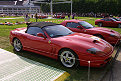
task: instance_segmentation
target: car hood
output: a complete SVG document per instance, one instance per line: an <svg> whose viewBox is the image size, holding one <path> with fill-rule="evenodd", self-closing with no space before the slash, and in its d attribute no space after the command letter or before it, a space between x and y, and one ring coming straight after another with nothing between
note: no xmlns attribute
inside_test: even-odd
<svg viewBox="0 0 121 81"><path fill-rule="evenodd" d="M69 44L73 46L76 45L77 46L81 46L78 48L86 48L84 49L96 48L106 53L107 56L111 51L113 49L112 45L107 42L106 41L102 39L91 35L80 33L76 33L66 36L55 38L58 42L59 40L58 44L59 43L61 42L60 41L64 43L65 45L68 44L69 46Z"/></svg>
<svg viewBox="0 0 121 81"><path fill-rule="evenodd" d="M112 32L112 30L110 29L98 27L93 27L95 28L87 29L89 30L100 31L105 31Z"/></svg>
<svg viewBox="0 0 121 81"><path fill-rule="evenodd" d="M91 43L95 40L100 41L101 39L91 35L79 33L75 33L67 36L64 36L63 39L73 41L79 42L77 41L81 42L80 41L86 42L90 42ZM97 38L97 39L96 40L96 38Z"/></svg>
<svg viewBox="0 0 121 81"><path fill-rule="evenodd" d="M96 21L100 21L102 19L96 19L98 20L94 20Z"/></svg>
<svg viewBox="0 0 121 81"><path fill-rule="evenodd" d="M119 38L120 36L121 35L117 32L111 29L98 27L94 27L96 28L87 29L90 31L96 31L100 33L104 32L103 33L111 34L115 34L115 36Z"/></svg>
<svg viewBox="0 0 121 81"><path fill-rule="evenodd" d="M121 23L121 21L116 21L117 23Z"/></svg>
<svg viewBox="0 0 121 81"><path fill-rule="evenodd" d="M106 45L110 46L111 45L102 39L91 35L80 33L75 33L67 36L64 36L56 38L55 39L59 41L62 41L66 43L69 42L69 43L79 45L88 46L90 48L99 46L98 47L108 46Z"/></svg>

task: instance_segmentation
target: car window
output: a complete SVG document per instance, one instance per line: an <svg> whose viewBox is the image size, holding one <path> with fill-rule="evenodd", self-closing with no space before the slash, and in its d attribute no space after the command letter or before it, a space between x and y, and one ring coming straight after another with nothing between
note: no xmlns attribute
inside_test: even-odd
<svg viewBox="0 0 121 81"><path fill-rule="evenodd" d="M116 19L110 18L114 21L118 21Z"/></svg>
<svg viewBox="0 0 121 81"><path fill-rule="evenodd" d="M37 27L29 27L29 29L27 31L28 34L32 35L37 36L37 33L43 33L44 35L44 33L41 28Z"/></svg>
<svg viewBox="0 0 121 81"><path fill-rule="evenodd" d="M103 20L105 19L100 19Z"/></svg>
<svg viewBox="0 0 121 81"><path fill-rule="evenodd" d="M73 32L64 26L60 25L56 25L52 26L47 26L42 29L47 32L48 35L52 38L64 36L68 35L73 33Z"/></svg>
<svg viewBox="0 0 121 81"><path fill-rule="evenodd" d="M72 22L68 22L66 25L66 27L76 28L78 28L76 27L80 25L77 23Z"/></svg>
<svg viewBox="0 0 121 81"><path fill-rule="evenodd" d="M111 21L111 19L107 19L109 18L105 19L105 21Z"/></svg>
<svg viewBox="0 0 121 81"><path fill-rule="evenodd" d="M117 18L113 18L115 17L111 18L113 21L121 21Z"/></svg>
<svg viewBox="0 0 121 81"><path fill-rule="evenodd" d="M87 22L83 21L82 21L78 23L86 29L94 28L94 26L93 26Z"/></svg>

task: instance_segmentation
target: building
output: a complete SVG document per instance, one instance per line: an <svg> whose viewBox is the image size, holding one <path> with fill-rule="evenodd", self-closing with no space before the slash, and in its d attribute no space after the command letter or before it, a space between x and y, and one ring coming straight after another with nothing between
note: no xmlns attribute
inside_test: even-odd
<svg viewBox="0 0 121 81"><path fill-rule="evenodd" d="M38 6L34 4L30 3L30 0L7 0L3 1L1 0L0 3L0 14L4 14L11 15L11 14L20 15L31 14L40 13L40 6Z"/></svg>

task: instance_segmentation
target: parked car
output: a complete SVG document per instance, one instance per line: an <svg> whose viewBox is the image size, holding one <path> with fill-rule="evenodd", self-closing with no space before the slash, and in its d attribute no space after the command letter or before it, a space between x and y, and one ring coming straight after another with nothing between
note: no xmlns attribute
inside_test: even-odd
<svg viewBox="0 0 121 81"><path fill-rule="evenodd" d="M65 17L65 15L63 14L54 14L53 18L62 19L66 18Z"/></svg>
<svg viewBox="0 0 121 81"><path fill-rule="evenodd" d="M99 25L97 26L101 27L104 26L102 27L106 26L109 27L107 26L112 27L116 27L121 28L121 21L116 19L117 18L107 17L102 19L98 19L95 21L95 25Z"/></svg>
<svg viewBox="0 0 121 81"><path fill-rule="evenodd" d="M13 23L7 22L6 22L2 24L6 25L10 26L14 24Z"/></svg>
<svg viewBox="0 0 121 81"><path fill-rule="evenodd" d="M26 28L18 28L10 32L10 42L13 46L16 51L18 52L24 50L25 50L37 53L54 59L59 59L62 64L66 67L70 68L78 65L83 66L88 66L88 61L92 62L90 63L91 67L101 67L105 65L109 60L110 62L113 52L113 47L109 43L104 40L94 36L86 34L81 33L77 33L73 32L67 28L59 24L48 22L34 22L36 23L32 23Z"/></svg>
<svg viewBox="0 0 121 81"><path fill-rule="evenodd" d="M0 14L0 17L6 17L8 15L4 14Z"/></svg>
<svg viewBox="0 0 121 81"><path fill-rule="evenodd" d="M61 23L64 27L65 26L74 32L83 33L93 35L101 38L112 44L114 44L119 43L119 42L121 39L121 35L117 32L111 29L103 28L99 27L95 27L90 24L87 22L79 20L66 20Z"/></svg>
<svg viewBox="0 0 121 81"><path fill-rule="evenodd" d="M41 19L48 18L48 16L43 14L39 14L38 13L37 18Z"/></svg>

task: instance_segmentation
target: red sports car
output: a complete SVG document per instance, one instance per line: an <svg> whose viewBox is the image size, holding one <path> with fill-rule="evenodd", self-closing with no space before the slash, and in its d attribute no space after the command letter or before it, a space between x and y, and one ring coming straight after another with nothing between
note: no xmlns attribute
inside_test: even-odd
<svg viewBox="0 0 121 81"><path fill-rule="evenodd" d="M121 28L121 21L115 18L111 17L106 17L108 18L98 19L95 21L95 25L98 25L100 27L104 26L115 27Z"/></svg>
<svg viewBox="0 0 121 81"><path fill-rule="evenodd" d="M52 17L55 18L60 19L64 19L65 17L65 15L61 14L56 14Z"/></svg>
<svg viewBox="0 0 121 81"><path fill-rule="evenodd" d="M88 61L92 62L91 63L91 67L100 67L105 65L111 59L113 52L113 47L107 42L102 39L99 38L91 35L80 33L75 33L70 30L62 25L49 22L34 22L36 23L32 23L26 28L18 28L10 32L10 42L13 46L16 51L26 50L29 51L37 53L45 56L50 57L54 59L59 59L62 64L66 67L72 67L76 66L80 64L82 66L88 66Z"/></svg>
<svg viewBox="0 0 121 81"><path fill-rule="evenodd" d="M38 13L37 18L41 19L48 18L48 16L43 14L39 14Z"/></svg>
<svg viewBox="0 0 121 81"><path fill-rule="evenodd" d="M112 44L118 44L119 43L121 39L121 35L117 32L113 30L105 28L97 27L92 26L92 25L87 22L79 20L66 20L61 23L61 24L65 26L74 32L82 33L89 34L99 37L107 41Z"/></svg>

